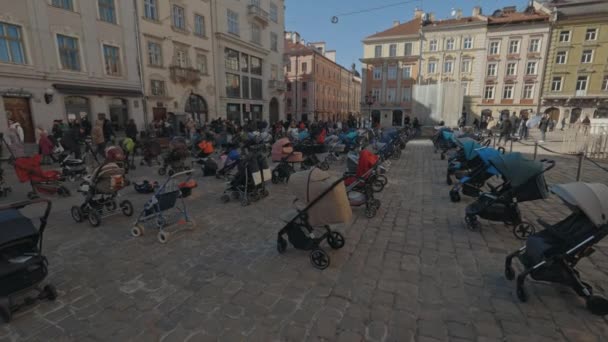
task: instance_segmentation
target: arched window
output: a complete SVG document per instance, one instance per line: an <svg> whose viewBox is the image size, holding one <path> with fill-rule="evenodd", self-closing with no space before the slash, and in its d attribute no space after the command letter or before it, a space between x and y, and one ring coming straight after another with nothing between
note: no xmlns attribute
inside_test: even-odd
<svg viewBox="0 0 608 342"><path fill-rule="evenodd" d="M91 116L90 103L89 99L85 97L77 96L67 96L64 100L65 104L65 108L66 114L68 121L71 120L87 118L90 122L92 120Z"/></svg>

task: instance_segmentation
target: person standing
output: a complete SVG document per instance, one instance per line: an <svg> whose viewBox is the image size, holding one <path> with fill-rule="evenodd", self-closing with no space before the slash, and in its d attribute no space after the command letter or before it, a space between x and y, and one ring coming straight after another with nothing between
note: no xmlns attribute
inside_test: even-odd
<svg viewBox="0 0 608 342"><path fill-rule="evenodd" d="M23 129L19 123L13 119L9 119L9 126L7 140L10 149L15 158L24 157L25 155L24 138L24 134Z"/></svg>
<svg viewBox="0 0 608 342"><path fill-rule="evenodd" d="M589 116L587 115L582 121L583 132L586 134L589 132L590 124L591 124Z"/></svg>
<svg viewBox="0 0 608 342"><path fill-rule="evenodd" d="M104 119L100 119L96 121L95 125L92 129L91 136L92 142L96 147L96 154L101 154L99 155L104 156L105 144L106 142L104 132Z"/></svg>
<svg viewBox="0 0 608 342"><path fill-rule="evenodd" d="M539 126L539 128L541 132L541 138L540 142L544 142L546 139L546 133L549 126L549 119L548 119L545 114L541 120Z"/></svg>
<svg viewBox="0 0 608 342"><path fill-rule="evenodd" d="M498 142L499 146L501 142L504 137L505 144L510 138L510 135L512 131L512 125L511 120L507 119L505 119L502 124L500 136Z"/></svg>
<svg viewBox="0 0 608 342"><path fill-rule="evenodd" d="M420 135L420 125L419 121L417 117L416 117L413 119L412 126L414 128L415 134L416 137Z"/></svg>
<svg viewBox="0 0 608 342"><path fill-rule="evenodd" d="M565 131L564 130L566 123L566 116L564 116L561 121L561 131Z"/></svg>
<svg viewBox="0 0 608 342"><path fill-rule="evenodd" d="M90 136L92 127L91 128L91 124L86 115L83 115L81 119L80 125L83 130L83 133L85 137L88 136Z"/></svg>
<svg viewBox="0 0 608 342"><path fill-rule="evenodd" d="M133 119L129 119L129 120L126 126L125 131L126 136L135 142L137 141L137 137L138 133L137 127Z"/></svg>
<svg viewBox="0 0 608 342"><path fill-rule="evenodd" d="M111 121L107 119L105 113L101 113L97 115L100 119L102 124L103 135L104 139L104 143L108 143L112 141L113 140L114 132Z"/></svg>

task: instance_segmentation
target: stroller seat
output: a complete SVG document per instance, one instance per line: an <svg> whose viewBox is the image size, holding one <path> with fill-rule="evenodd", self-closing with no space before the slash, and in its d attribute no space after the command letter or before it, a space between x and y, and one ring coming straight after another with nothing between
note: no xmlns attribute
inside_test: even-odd
<svg viewBox="0 0 608 342"><path fill-rule="evenodd" d="M37 240L38 231L30 220L22 215L19 211L15 209L7 210L0 213L0 225L3 229L0 229L0 248L3 246L20 240L29 239Z"/></svg>

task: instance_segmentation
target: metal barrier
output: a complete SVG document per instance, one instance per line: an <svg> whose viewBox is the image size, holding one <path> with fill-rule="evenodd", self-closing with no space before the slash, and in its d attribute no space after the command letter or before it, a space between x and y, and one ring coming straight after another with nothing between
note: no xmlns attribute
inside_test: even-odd
<svg viewBox="0 0 608 342"><path fill-rule="evenodd" d="M576 154L583 153L586 158L597 159L608 159L608 124L594 124L590 125L574 124L564 131L562 146L562 151L567 154Z"/></svg>

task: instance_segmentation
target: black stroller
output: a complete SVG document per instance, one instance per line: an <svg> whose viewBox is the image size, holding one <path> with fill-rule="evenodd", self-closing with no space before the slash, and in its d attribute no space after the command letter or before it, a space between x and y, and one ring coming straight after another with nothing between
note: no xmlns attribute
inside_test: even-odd
<svg viewBox="0 0 608 342"><path fill-rule="evenodd" d="M227 203L232 199L239 200L242 206L247 206L254 202L256 202L263 198L268 196L268 192L263 185L264 181L260 167L257 153L249 153L246 157L239 162L238 168L237 172L229 183L227 188L224 192L220 199L222 202Z"/></svg>
<svg viewBox="0 0 608 342"><path fill-rule="evenodd" d="M329 174L317 168L308 171L296 173L292 177L289 187L296 196L296 202L301 201L303 208L287 212L281 217L287 224L279 231L277 241L277 249L280 254L285 253L287 246L287 242L284 237L286 234L289 241L296 249L310 251L310 260L313 266L319 269L326 269L330 263L330 257L319 245L326 240L332 249L341 249L345 243L344 237L341 233L331 230L328 225L349 222L352 216L352 211L350 207L343 179L331 178ZM317 227L323 232L321 234L314 234Z"/></svg>
<svg viewBox="0 0 608 342"><path fill-rule="evenodd" d="M540 224L544 226L544 230L529 237L524 246L507 257L505 267L505 275L508 280L515 280L515 272L512 266L512 259L516 257L524 267L524 271L517 276L517 295L520 301L525 302L529 299L524 287L525 278L529 275L535 280L557 283L571 287L580 296L586 299L587 308L595 315L608 315L608 302L605 298L593 295L592 287L581 280L579 272L574 268L582 259L589 256L595 251L593 246L604 238L608 233L608 186L603 184L571 183L552 187L552 192L561 198L573 213L558 223L551 225L539 220Z"/></svg>
<svg viewBox="0 0 608 342"><path fill-rule="evenodd" d="M478 230L482 227L476 216L491 221L497 221L513 227L513 235L519 239L525 239L536 231L532 224L522 221L521 213L518 207L518 203L547 198L548 194L544 173L551 169L555 166L555 162L547 160L535 161L526 159L519 153L511 153L504 155L498 155L491 159L490 163L499 171L502 176L503 183L496 187L488 184L491 189L491 193L481 193L476 201L467 206L465 220L466 226L471 230Z"/></svg>
<svg viewBox="0 0 608 342"><path fill-rule="evenodd" d="M48 260L42 253L43 234L51 211L51 201L44 199L36 199L0 206L0 256L0 315L7 323L12 319L12 313L25 306L31 305L37 300L49 299L54 301L57 297L57 292L54 286L48 284L41 289L37 286L45 279L48 273ZM40 224L37 228L32 221L20 213L20 209L35 204L43 204L47 204L43 215L40 219ZM31 290L36 290L38 295L34 297L26 297L22 303L16 304L16 297Z"/></svg>
<svg viewBox="0 0 608 342"><path fill-rule="evenodd" d="M169 151L163 160L163 165L159 168L158 173L161 177L167 174L171 176L176 173L185 172L183 171L188 171L191 169L185 163L185 161L190 155L187 145L183 140L178 138L174 138L170 143Z"/></svg>

